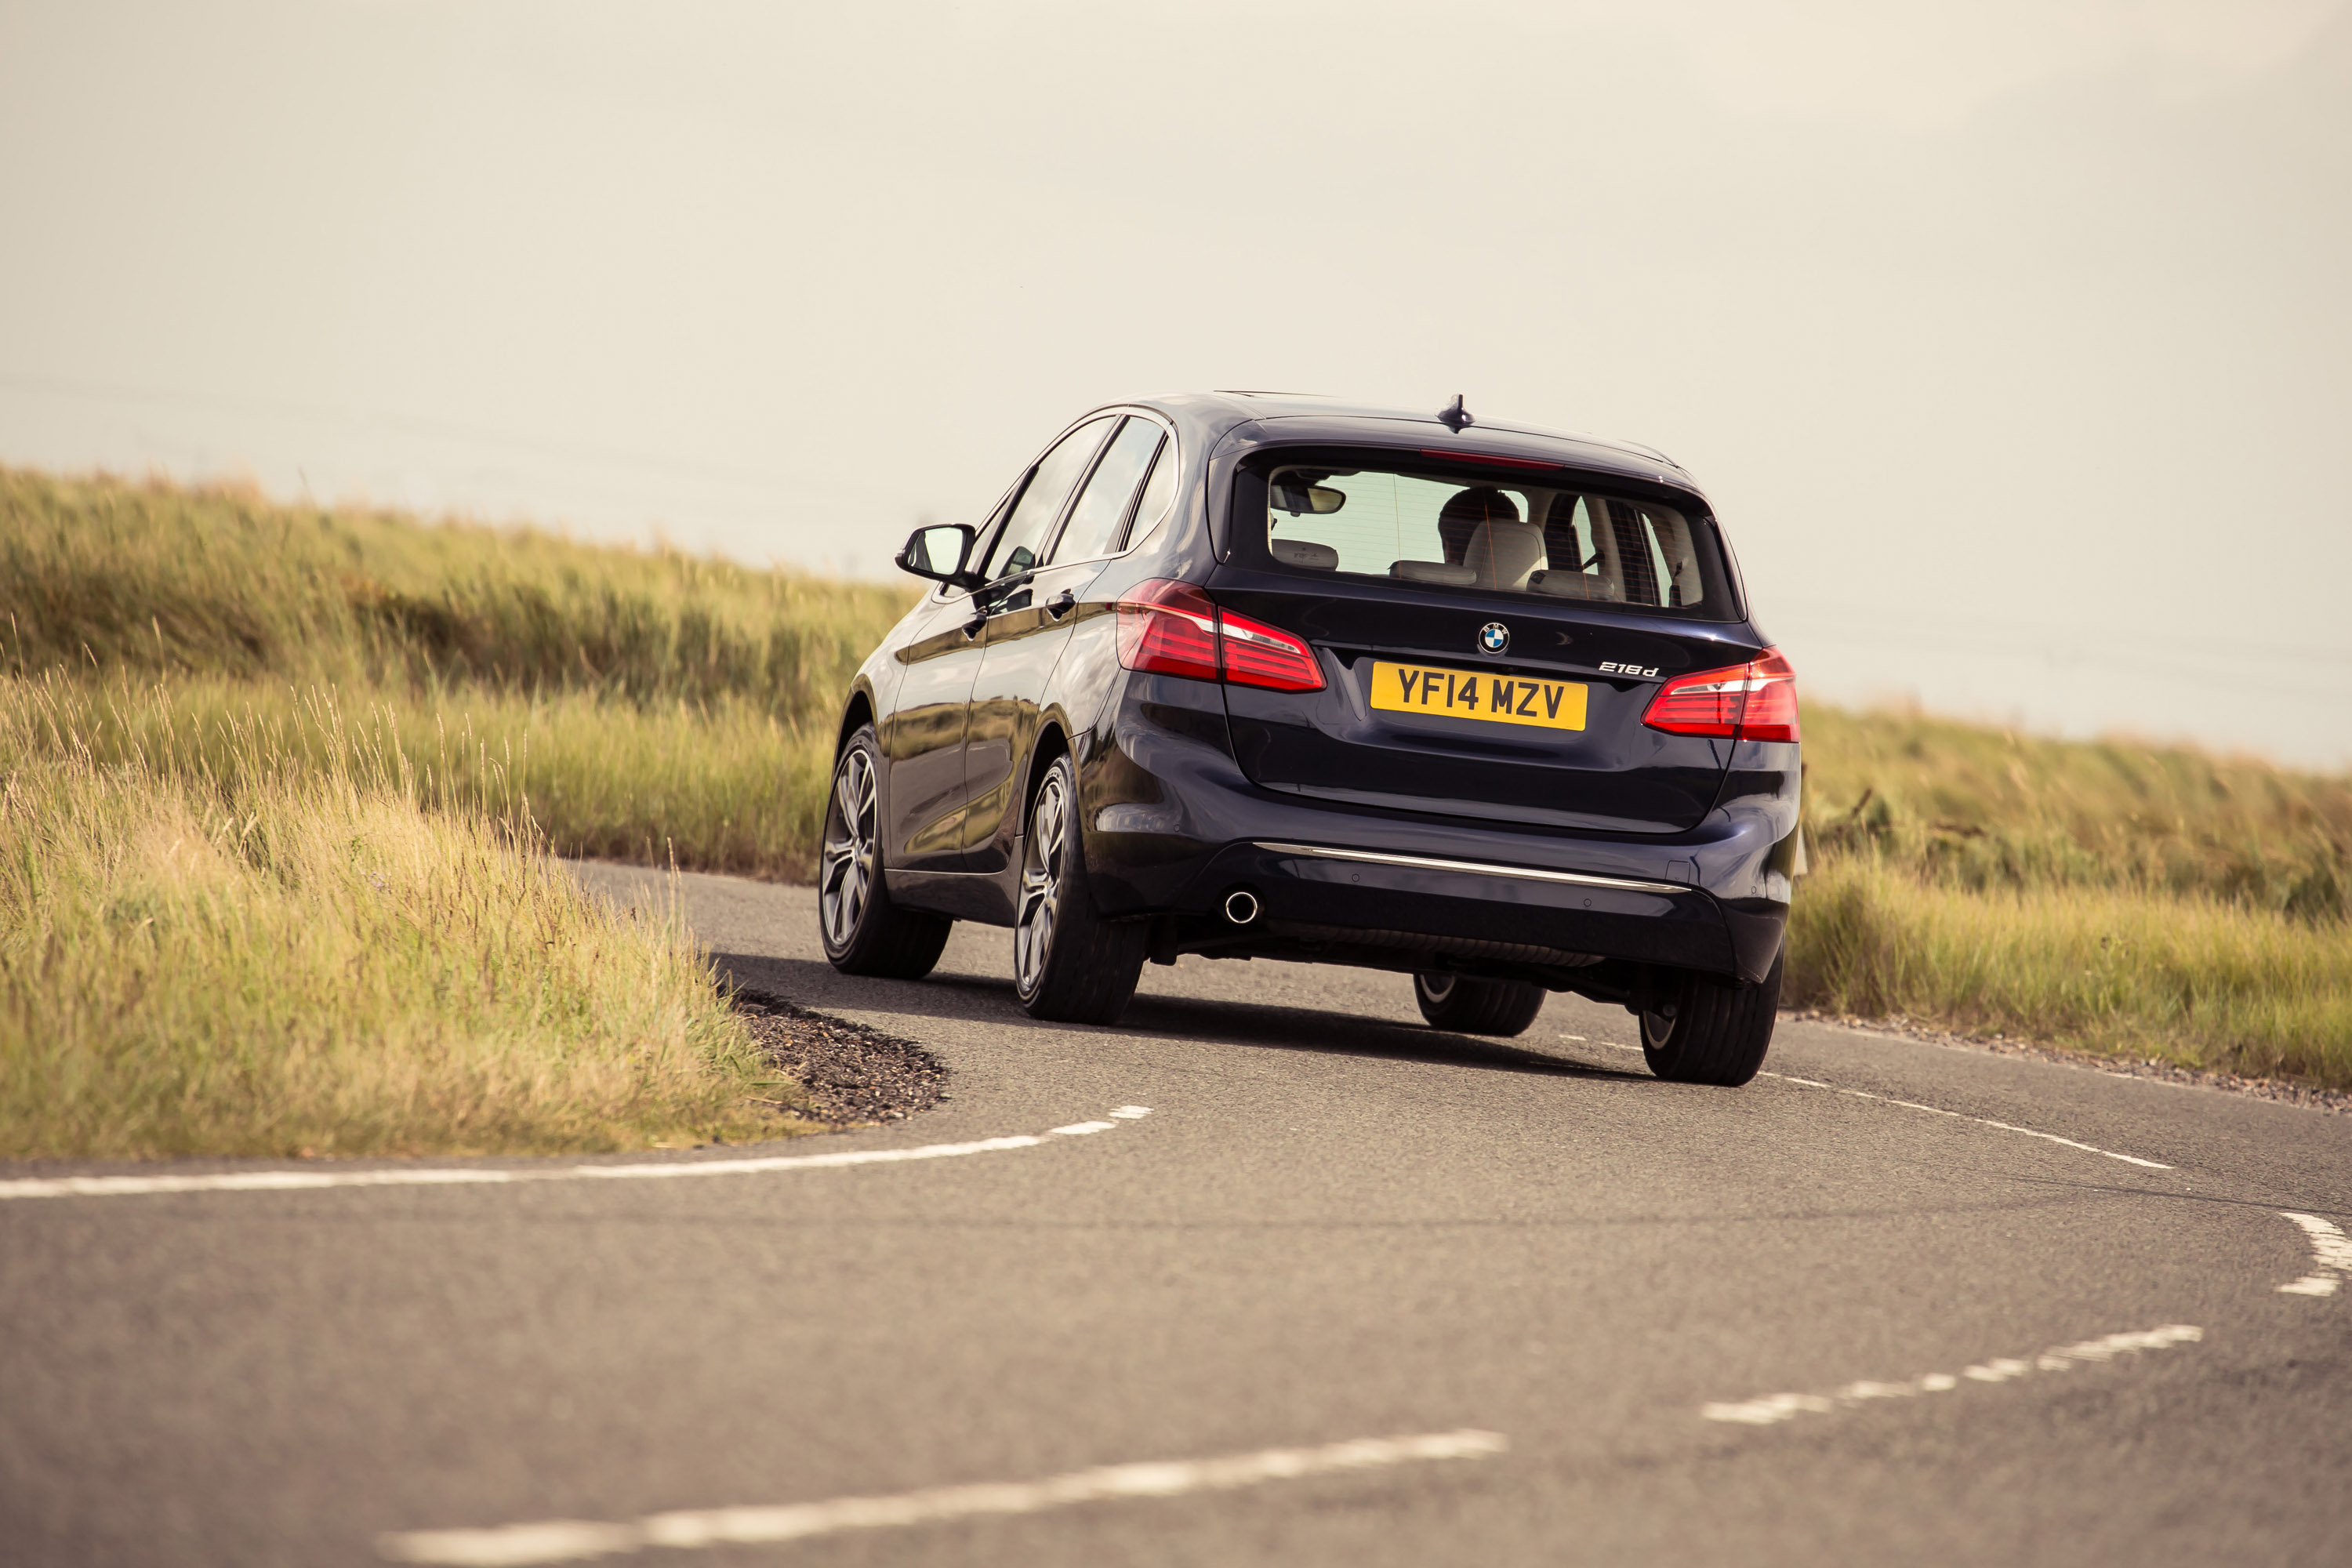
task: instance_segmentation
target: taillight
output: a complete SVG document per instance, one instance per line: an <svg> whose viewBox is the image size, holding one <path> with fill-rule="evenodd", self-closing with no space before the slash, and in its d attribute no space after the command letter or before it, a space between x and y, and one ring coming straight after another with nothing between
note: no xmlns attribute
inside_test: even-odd
<svg viewBox="0 0 2352 1568"><path fill-rule="evenodd" d="M1171 580L1150 580L1132 590L1118 603L1118 655L1121 665L1131 669L1211 680L1218 679L1216 605L1197 586Z"/></svg>
<svg viewBox="0 0 2352 1568"><path fill-rule="evenodd" d="M1323 674L1312 651L1301 638L1225 610L1220 614L1221 647L1225 679L1232 682L1286 691L1319 690L1324 685Z"/></svg>
<svg viewBox="0 0 2352 1568"><path fill-rule="evenodd" d="M1197 585L1157 578L1131 589L1118 603L1118 651L1121 666L1136 670L1290 691L1318 690L1326 683L1312 648L1294 635L1219 608Z"/></svg>
<svg viewBox="0 0 2352 1568"><path fill-rule="evenodd" d="M1751 682L1745 713L1739 722L1739 738L1747 740L1797 742L1801 739L1799 712L1792 665L1778 648L1769 648L1749 666Z"/></svg>
<svg viewBox="0 0 2352 1568"><path fill-rule="evenodd" d="M1670 733L1767 741L1798 742L1801 737L1792 665L1778 648L1769 649L1748 663L1679 676L1665 683L1650 702L1643 719L1645 725Z"/></svg>

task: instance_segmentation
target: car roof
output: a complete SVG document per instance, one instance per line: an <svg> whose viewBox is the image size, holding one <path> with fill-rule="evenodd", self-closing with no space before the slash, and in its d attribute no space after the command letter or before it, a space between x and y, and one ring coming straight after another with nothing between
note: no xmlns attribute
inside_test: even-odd
<svg viewBox="0 0 2352 1568"><path fill-rule="evenodd" d="M1471 411L1474 422L1457 432L1433 409L1412 410L1359 403L1338 397L1291 392L1222 390L1166 395L1137 399L1128 405L1155 408L1213 447L1234 434L1261 443L1406 446L1427 449L1440 445L1469 454L1538 458L1580 468L1662 483L1704 496L1693 475L1661 452L1639 443L1550 429Z"/></svg>

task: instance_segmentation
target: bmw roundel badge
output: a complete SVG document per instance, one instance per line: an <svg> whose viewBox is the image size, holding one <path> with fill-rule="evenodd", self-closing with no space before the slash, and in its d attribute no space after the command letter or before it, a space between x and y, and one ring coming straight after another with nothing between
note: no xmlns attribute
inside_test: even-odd
<svg viewBox="0 0 2352 1568"><path fill-rule="evenodd" d="M1481 627L1477 635L1477 644L1482 652L1491 656L1499 656L1507 650L1510 639L1509 628L1501 622L1488 622Z"/></svg>

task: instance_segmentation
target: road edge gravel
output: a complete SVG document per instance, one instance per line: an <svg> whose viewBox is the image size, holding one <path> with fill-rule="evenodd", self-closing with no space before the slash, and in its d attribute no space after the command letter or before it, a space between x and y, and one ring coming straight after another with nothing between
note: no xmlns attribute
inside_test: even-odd
<svg viewBox="0 0 2352 1568"><path fill-rule="evenodd" d="M1810 1008L1781 1012L1780 1017L1787 1022L1828 1025L1864 1035L1908 1039L1949 1048L2027 1058L2106 1074L2242 1095L2337 1115L2352 1115L2352 1094L2289 1079L2255 1078L2209 1069L2186 1068L2157 1059L2104 1056L2000 1035L1986 1037L1940 1029L1904 1018L1873 1019Z"/></svg>

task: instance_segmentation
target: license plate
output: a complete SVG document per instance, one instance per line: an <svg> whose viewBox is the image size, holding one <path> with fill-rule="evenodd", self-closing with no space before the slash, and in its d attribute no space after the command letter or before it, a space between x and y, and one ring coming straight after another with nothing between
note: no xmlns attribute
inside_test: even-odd
<svg viewBox="0 0 2352 1568"><path fill-rule="evenodd" d="M1586 724L1587 689L1584 684L1431 667L1374 662L1370 706L1378 710L1433 714L1566 731L1581 731Z"/></svg>

